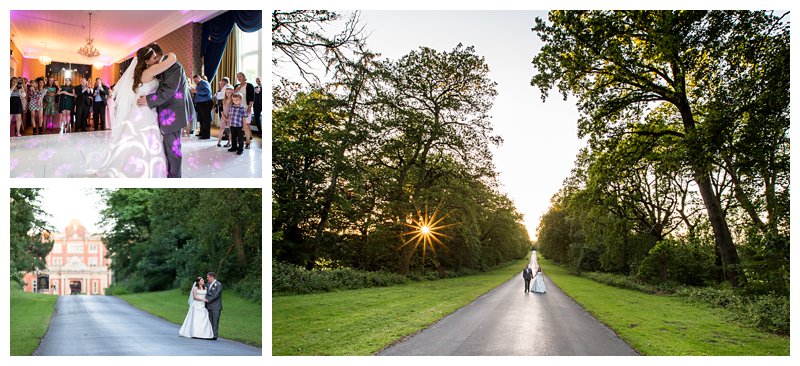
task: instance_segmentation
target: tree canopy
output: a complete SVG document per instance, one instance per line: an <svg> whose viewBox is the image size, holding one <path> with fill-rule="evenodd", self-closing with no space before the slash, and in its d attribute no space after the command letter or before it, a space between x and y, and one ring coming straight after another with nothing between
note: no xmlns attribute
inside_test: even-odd
<svg viewBox="0 0 800 366"><path fill-rule="evenodd" d="M38 197L40 189L34 188L12 188L10 192L10 241L10 279L19 285L23 285L23 276L25 272L33 272L46 268L45 258L52 249L53 241L48 239L51 229L44 219L45 214L39 206Z"/></svg>
<svg viewBox="0 0 800 366"><path fill-rule="evenodd" d="M338 63L336 77L329 84L292 92L273 108L273 256L278 260L301 265L307 268L348 267L366 270L387 270L406 274L412 271L460 272L485 269L524 255L531 245L519 214L511 201L498 190L490 147L503 141L493 133L488 113L496 93L495 84L488 76L488 64L473 48L459 44L447 52L421 46L396 60L378 60L376 55L362 50L351 59ZM408 243L409 223L431 216L435 211L441 219L442 245L420 246Z"/></svg>
<svg viewBox="0 0 800 366"><path fill-rule="evenodd" d="M681 253L696 253L695 259L707 264L709 255L721 276L734 286L788 291L789 193L789 25L780 14L761 11L551 11L547 20L537 18L534 29L545 44L533 61L537 71L531 82L547 98L551 89L577 97L580 114L579 135L588 139L588 147L579 155L575 169L540 225L540 245L561 260L575 260L589 252L601 259L592 263L606 270L632 271L647 261L647 257L671 248ZM667 279L666 260L661 260L659 277Z"/></svg>
<svg viewBox="0 0 800 366"><path fill-rule="evenodd" d="M210 271L217 273L219 279L247 297L260 301L261 289L261 202L262 194L260 189L117 189L101 191L106 207L102 212L106 243L111 260L111 268L114 272L114 284L132 291L151 291L168 289L186 285L197 276L203 276Z"/></svg>

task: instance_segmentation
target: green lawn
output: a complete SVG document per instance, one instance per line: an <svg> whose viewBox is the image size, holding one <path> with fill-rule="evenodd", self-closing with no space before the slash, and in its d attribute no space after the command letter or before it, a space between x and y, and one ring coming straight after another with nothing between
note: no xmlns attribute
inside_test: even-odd
<svg viewBox="0 0 800 366"><path fill-rule="evenodd" d="M40 343L41 338L46 334L58 297L56 296L23 292L19 290L11 290L10 295L10 354L13 356L24 356L33 354Z"/></svg>
<svg viewBox="0 0 800 366"><path fill-rule="evenodd" d="M239 297L236 293L229 291L223 294L223 310L220 317L219 337L241 341L251 345L262 347L262 308L260 304ZM117 296L134 306L173 323L182 324L188 311L188 293L178 289L165 291L129 294Z"/></svg>
<svg viewBox="0 0 800 366"><path fill-rule="evenodd" d="M506 267L482 274L442 280L417 282L389 287L364 289L305 295L273 296L272 318L273 355L369 355L402 338L418 331L469 303L519 273L528 259L522 259Z"/></svg>
<svg viewBox="0 0 800 366"><path fill-rule="evenodd" d="M737 325L726 318L724 309L716 308L704 304L690 303L675 296L651 295L636 291L613 287L570 274L567 270L539 256L539 262L545 274L566 293L602 322L606 324L635 349L645 355L789 355L789 338Z"/></svg>

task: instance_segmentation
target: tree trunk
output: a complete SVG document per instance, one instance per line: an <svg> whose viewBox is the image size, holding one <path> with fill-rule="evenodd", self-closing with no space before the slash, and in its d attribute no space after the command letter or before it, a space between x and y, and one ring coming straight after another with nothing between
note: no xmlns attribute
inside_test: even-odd
<svg viewBox="0 0 800 366"><path fill-rule="evenodd" d="M704 164L705 146L698 139L695 122L691 108L685 93L685 81L682 73L675 66L676 81L680 87L679 91L680 101L677 105L680 112L685 132L685 138L690 156L694 159L699 159L690 163L695 179L706 209L709 221L715 236L715 243L719 251L726 280L735 288L747 281L738 267L739 259L735 245L718 197L713 190L708 170L703 168Z"/></svg>

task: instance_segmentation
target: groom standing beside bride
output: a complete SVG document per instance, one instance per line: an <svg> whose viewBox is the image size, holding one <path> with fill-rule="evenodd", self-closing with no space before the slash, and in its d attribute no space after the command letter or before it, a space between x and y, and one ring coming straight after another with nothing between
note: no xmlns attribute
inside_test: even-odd
<svg viewBox="0 0 800 366"><path fill-rule="evenodd" d="M218 328L220 315L222 308L222 284L216 280L216 274L213 272L209 272L206 277L208 281L208 287L205 286L206 282L202 277L196 277L189 295L189 310L183 323L179 331L179 335L183 337L217 340L218 336Z"/></svg>
<svg viewBox="0 0 800 366"><path fill-rule="evenodd" d="M158 121L163 140L163 144L167 162L168 178L180 178L182 157L180 137L180 131L186 126L193 115L193 106L190 94L187 87L184 68L177 60L174 64L158 75L159 85L155 93L144 96L140 96L137 100L137 106L142 107L147 106L152 109L156 109L158 113ZM145 47L154 50L159 60L163 59L164 53L158 44L153 43Z"/></svg>

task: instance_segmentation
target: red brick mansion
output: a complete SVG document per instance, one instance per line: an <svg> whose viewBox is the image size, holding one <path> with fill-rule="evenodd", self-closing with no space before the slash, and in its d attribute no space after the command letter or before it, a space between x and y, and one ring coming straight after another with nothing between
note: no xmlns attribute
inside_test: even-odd
<svg viewBox="0 0 800 366"><path fill-rule="evenodd" d="M110 284L112 276L109 266L110 260L105 257L107 253L106 248L100 236L96 234L87 233L85 228L78 219L73 219L63 232L52 234L50 238L53 242L53 249L46 257L47 269L34 273L27 273L24 278L25 284L24 291L31 292L47 293L57 295L83 294L88 295L103 295Z"/></svg>

